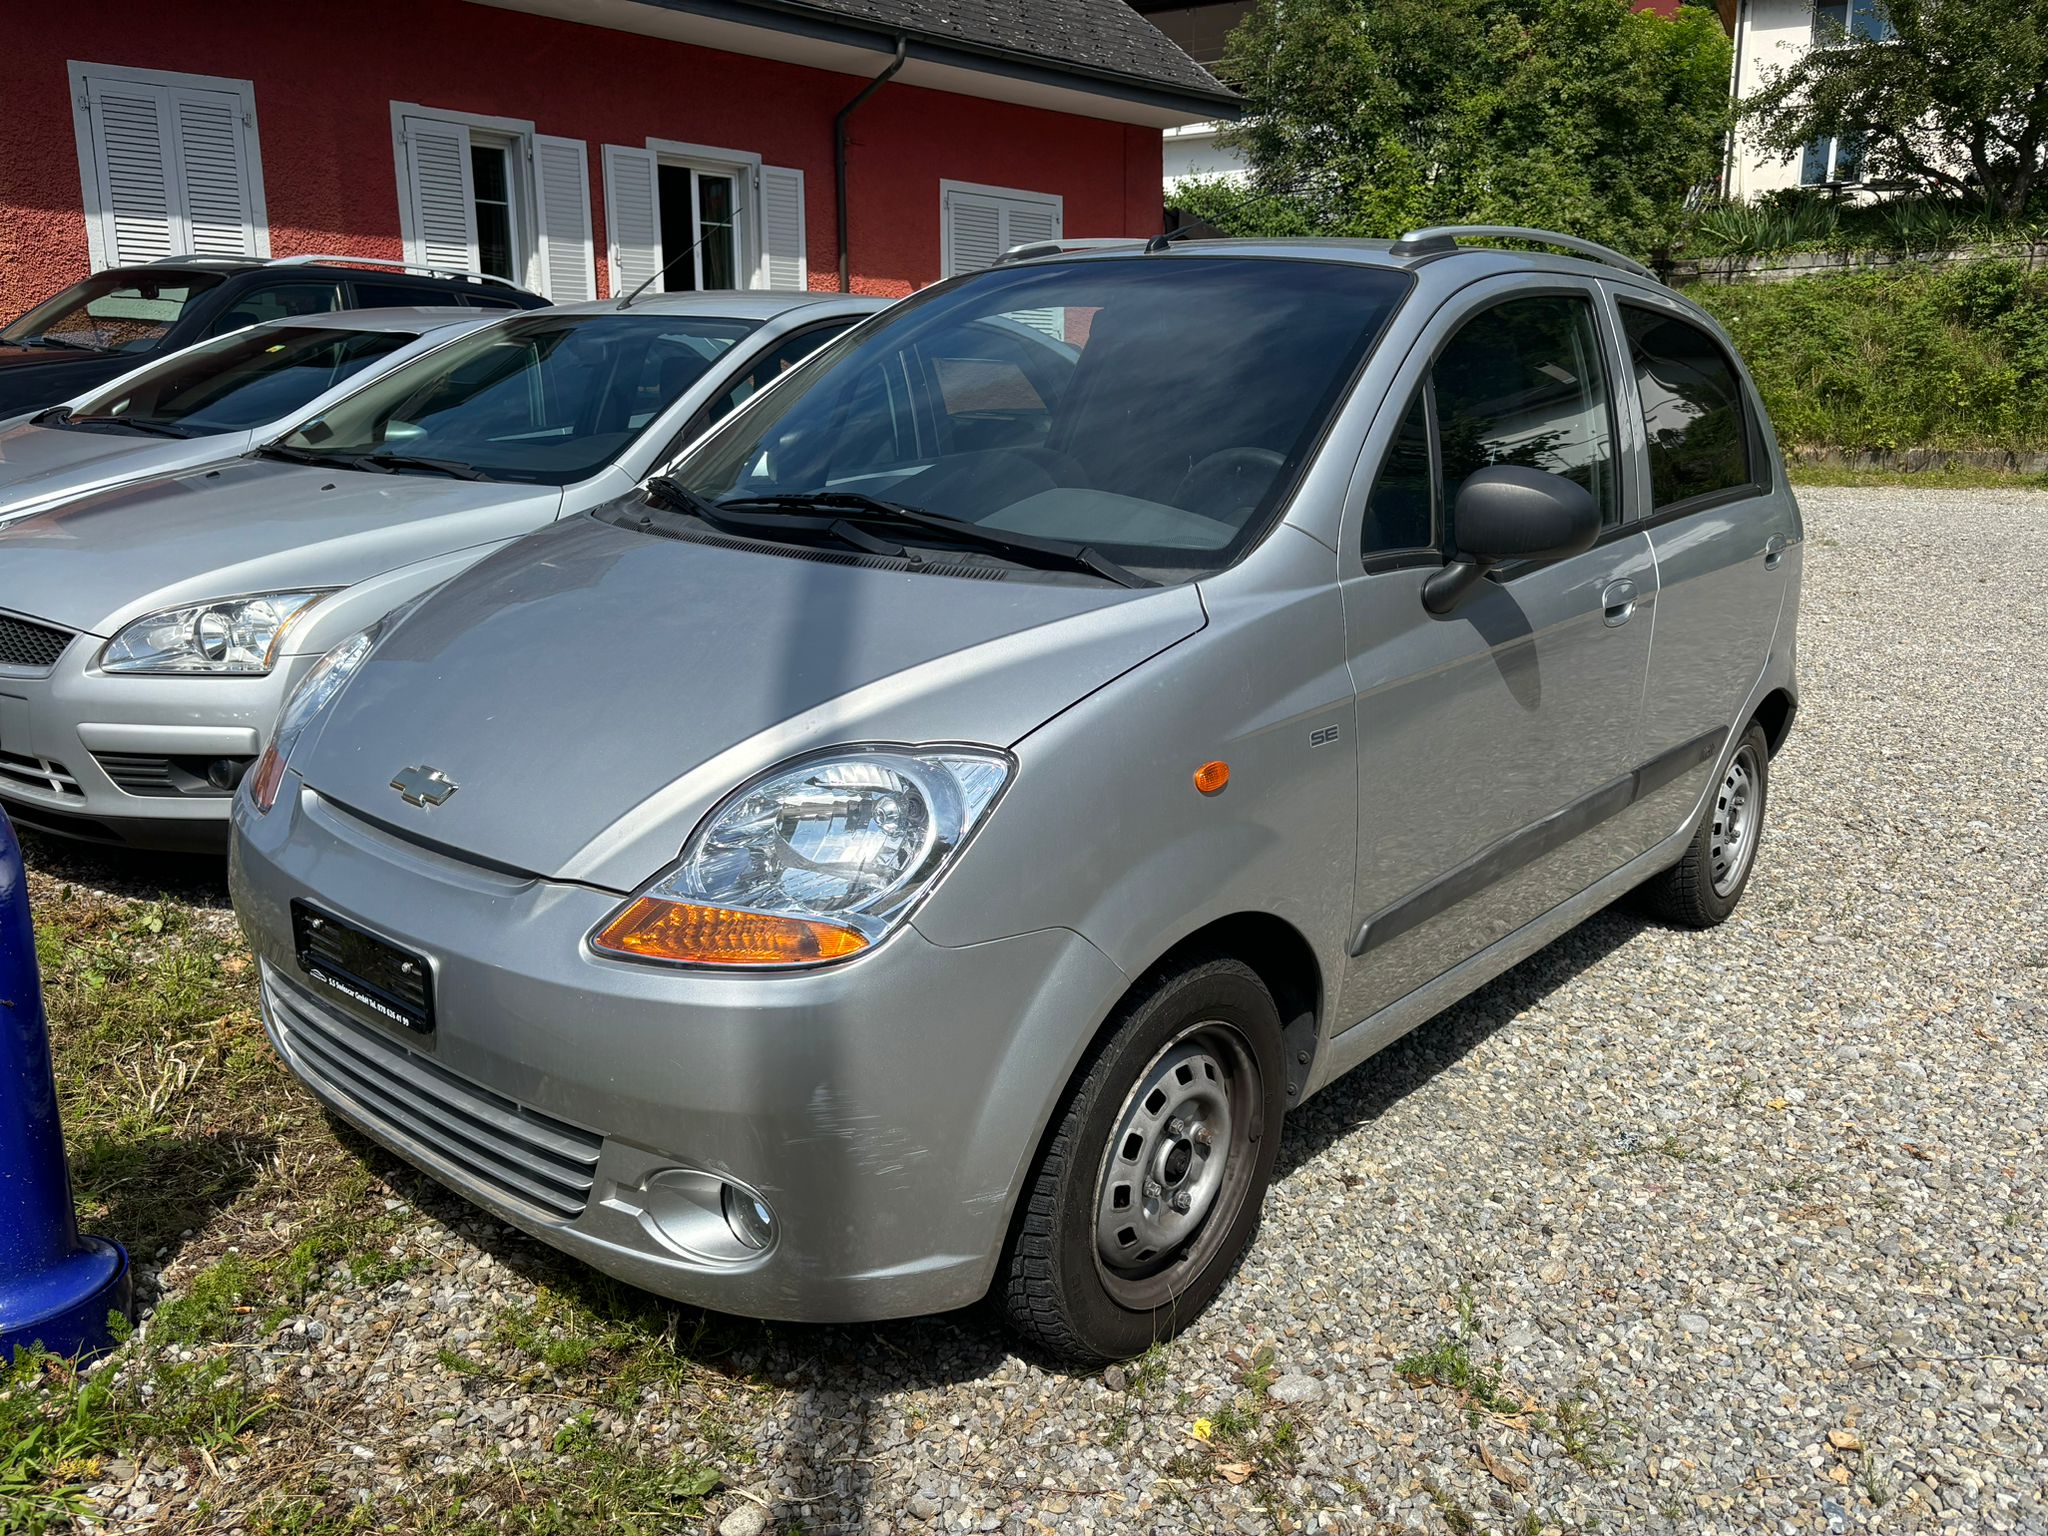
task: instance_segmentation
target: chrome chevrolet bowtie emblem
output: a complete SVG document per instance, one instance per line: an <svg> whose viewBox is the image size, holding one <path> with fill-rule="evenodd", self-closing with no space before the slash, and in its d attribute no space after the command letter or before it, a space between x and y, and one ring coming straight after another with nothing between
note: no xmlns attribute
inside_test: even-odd
<svg viewBox="0 0 2048 1536"><path fill-rule="evenodd" d="M440 806L460 787L439 770L424 766L413 766L405 769L390 781L391 787L399 792L407 803L417 806Z"/></svg>

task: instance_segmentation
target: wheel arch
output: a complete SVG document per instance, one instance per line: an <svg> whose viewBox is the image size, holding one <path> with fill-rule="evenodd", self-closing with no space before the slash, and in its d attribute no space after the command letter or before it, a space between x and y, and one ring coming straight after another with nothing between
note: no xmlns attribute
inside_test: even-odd
<svg viewBox="0 0 2048 1536"><path fill-rule="evenodd" d="M1764 729L1770 756L1775 757L1788 739L1798 708L1797 701L1788 689L1781 687L1773 690L1759 702L1753 717Z"/></svg>

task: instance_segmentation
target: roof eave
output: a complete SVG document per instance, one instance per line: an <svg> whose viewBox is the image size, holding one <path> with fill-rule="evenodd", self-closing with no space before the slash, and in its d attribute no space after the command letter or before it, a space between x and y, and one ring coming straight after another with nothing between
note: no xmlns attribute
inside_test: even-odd
<svg viewBox="0 0 2048 1536"><path fill-rule="evenodd" d="M608 26L739 52L780 58L855 75L878 73L893 55L899 36L906 44L907 70L896 78L902 83L946 90L945 75L956 72L1004 81L1019 89L1040 88L1075 98L1071 111L1165 128L1210 120L1235 120L1242 112L1241 98L1223 87L1211 91L1036 55L824 12L799 0L476 0L495 7L547 15L587 25ZM794 48L749 48L739 41L742 31L809 45L820 57L798 57Z"/></svg>

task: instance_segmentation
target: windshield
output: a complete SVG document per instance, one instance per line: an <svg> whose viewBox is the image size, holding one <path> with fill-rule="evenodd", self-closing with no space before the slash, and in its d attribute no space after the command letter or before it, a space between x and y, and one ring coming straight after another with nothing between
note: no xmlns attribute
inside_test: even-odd
<svg viewBox="0 0 2048 1536"><path fill-rule="evenodd" d="M796 377L733 417L669 472L700 504L777 502L792 511L806 498L874 497L1004 534L1081 546L1135 571L1193 573L1221 568L1260 535L1410 280L1393 271L1337 262L1173 255L996 268L913 301L828 347ZM756 515L747 531L772 538L774 523Z"/></svg>
<svg viewBox="0 0 2048 1536"><path fill-rule="evenodd" d="M690 389L756 323L733 319L642 312L565 314L538 310L488 327L391 371L280 440L277 447L290 456L338 461L391 459L459 466L484 478L561 485L589 477L625 450L646 426Z"/></svg>
<svg viewBox="0 0 2048 1536"><path fill-rule="evenodd" d="M192 349L123 379L116 386L84 401L66 417L66 423L175 427L192 436L255 428L289 414L372 363L417 339L412 334L394 331L352 331L328 327L274 326L238 332Z"/></svg>
<svg viewBox="0 0 2048 1536"><path fill-rule="evenodd" d="M0 343L74 348L102 352L147 351L159 343L193 298L220 283L222 273L108 271L89 277L26 313L0 333Z"/></svg>

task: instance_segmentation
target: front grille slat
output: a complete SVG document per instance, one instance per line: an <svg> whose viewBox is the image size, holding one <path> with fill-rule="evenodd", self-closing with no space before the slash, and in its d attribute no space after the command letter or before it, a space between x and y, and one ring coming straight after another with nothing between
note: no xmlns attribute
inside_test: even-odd
<svg viewBox="0 0 2048 1536"><path fill-rule="evenodd" d="M75 776L62 764L38 757L0 750L0 784L12 783L63 796L82 799L83 792Z"/></svg>
<svg viewBox="0 0 2048 1536"><path fill-rule="evenodd" d="M388 1085L384 1091L405 1095L420 1114L455 1117L472 1125L476 1133L494 1144L522 1144L571 1179L583 1174L586 1186L591 1149L585 1137L557 1132L528 1115L497 1108L474 1087L435 1069L433 1065L398 1047L367 1049L368 1041L331 1037L320 1043L344 1058L352 1069Z"/></svg>
<svg viewBox="0 0 2048 1536"><path fill-rule="evenodd" d="M425 1143L447 1160L483 1174L486 1182L518 1192L526 1201L571 1218L586 1206L592 1181L587 1174L579 1181L566 1180L559 1184L542 1176L538 1169L524 1169L508 1164L501 1155L462 1134L455 1123L434 1120L431 1108L420 1104L391 1081L380 1081L338 1055L331 1055L315 1036L299 1035L295 1042L302 1051L301 1066L363 1108L386 1111L378 1116L415 1141Z"/></svg>
<svg viewBox="0 0 2048 1536"><path fill-rule="evenodd" d="M263 989L267 1010L294 1067L314 1085L354 1106L371 1125L445 1163L458 1178L512 1204L534 1208L552 1219L573 1220L589 1203L602 1137L529 1108L466 1079L299 989L266 963Z"/></svg>
<svg viewBox="0 0 2048 1536"><path fill-rule="evenodd" d="M0 666L46 671L52 668L74 637L73 631L10 614L0 613Z"/></svg>

